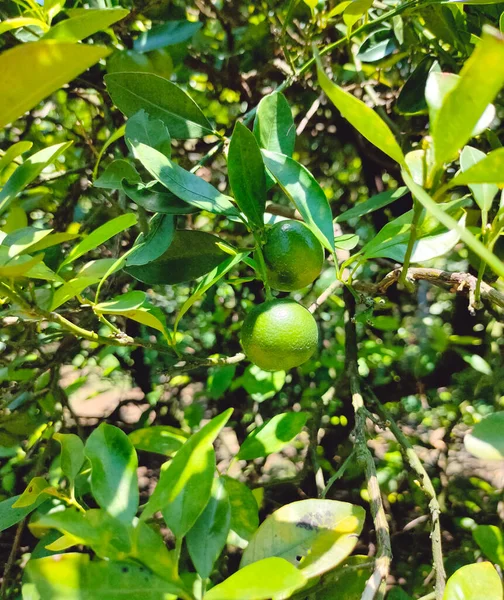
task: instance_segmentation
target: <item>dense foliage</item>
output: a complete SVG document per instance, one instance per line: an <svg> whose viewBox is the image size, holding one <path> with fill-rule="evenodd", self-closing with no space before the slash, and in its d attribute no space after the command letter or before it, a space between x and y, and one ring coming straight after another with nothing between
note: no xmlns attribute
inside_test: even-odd
<svg viewBox="0 0 504 600"><path fill-rule="evenodd" d="M0 597L51 600L138 598L199 600L346 599L502 600L504 489L503 237L504 223L504 4L426 0L267 0L251 3L234 0L89 0L5 0L0 8ZM294 244L276 235L289 229L302 236Z"/></svg>

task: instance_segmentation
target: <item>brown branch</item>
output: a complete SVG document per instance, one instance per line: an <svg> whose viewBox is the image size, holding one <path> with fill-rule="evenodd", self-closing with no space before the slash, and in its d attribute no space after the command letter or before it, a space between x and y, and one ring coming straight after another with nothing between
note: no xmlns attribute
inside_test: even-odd
<svg viewBox="0 0 504 600"><path fill-rule="evenodd" d="M476 308L474 294L476 287L477 278L471 274L459 272L449 272L437 269L425 268L408 268L406 279L412 282L421 280L428 281L434 285L447 289L452 292L468 296L471 310ZM359 281L354 282L353 287L358 291L370 294L383 294L392 285L398 281L402 271L401 267L390 272L379 282L375 284ZM504 295L485 282L481 282L481 298L490 302L504 309Z"/></svg>
<svg viewBox="0 0 504 600"><path fill-rule="evenodd" d="M0 589L0 598L7 598L7 588L10 577L11 572L14 565L21 541L21 537L25 526L26 518L18 523L13 543L4 569L1 588Z"/></svg>

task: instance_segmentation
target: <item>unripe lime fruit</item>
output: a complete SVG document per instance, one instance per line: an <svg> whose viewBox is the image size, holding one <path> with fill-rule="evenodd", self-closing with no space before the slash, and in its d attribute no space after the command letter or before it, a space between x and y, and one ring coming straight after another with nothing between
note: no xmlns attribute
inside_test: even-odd
<svg viewBox="0 0 504 600"><path fill-rule="evenodd" d="M292 291L303 288L313 282L319 275L323 266L324 254L323 249L319 241L309 228L303 222L292 220L284 220L274 225L267 233L266 242L263 249L268 281L272 288L281 291Z"/></svg>
<svg viewBox="0 0 504 600"><path fill-rule="evenodd" d="M249 360L265 371L287 370L300 365L308 360L316 350L318 342L318 329L315 319L307 309L293 300L287 298L271 300L256 306L245 318L241 332L241 340L244 351Z"/></svg>

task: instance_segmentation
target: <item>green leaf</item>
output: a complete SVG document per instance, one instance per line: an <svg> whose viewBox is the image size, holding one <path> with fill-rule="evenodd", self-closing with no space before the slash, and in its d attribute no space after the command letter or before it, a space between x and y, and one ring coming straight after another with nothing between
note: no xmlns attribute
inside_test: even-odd
<svg viewBox="0 0 504 600"><path fill-rule="evenodd" d="M382 208L392 203L405 195L408 191L407 187L403 186L394 190L383 192L374 196L339 215L333 221L337 223L346 222L354 218L358 218L364 216Z"/></svg>
<svg viewBox="0 0 504 600"><path fill-rule="evenodd" d="M358 235L354 234L344 234L335 238L335 245L336 249L347 250L351 250L355 248L358 244L360 239Z"/></svg>
<svg viewBox="0 0 504 600"><path fill-rule="evenodd" d="M13 508L13 505L22 497L18 495L0 502L0 532L5 530L19 522L23 519L39 506L43 502L47 499L45 496L39 496L38 500L33 504L31 505L18 508Z"/></svg>
<svg viewBox="0 0 504 600"><path fill-rule="evenodd" d="M0 55L0 71L2 75L2 93L0 97L0 129L12 122L34 107L42 100L110 53L110 49L97 45L77 44L49 40L18 44Z"/></svg>
<svg viewBox="0 0 504 600"><path fill-rule="evenodd" d="M123 125L119 128L110 136L102 147L99 153L92 173L93 179L96 179L98 171L99 165L104 154L111 144L119 139L124 136L125 130L125 125Z"/></svg>
<svg viewBox="0 0 504 600"><path fill-rule="evenodd" d="M260 148L252 132L237 120L231 139L228 156L228 172L229 180L236 202L249 221L252 227L263 229L264 225L263 215L265 210L266 194L266 179L265 170Z"/></svg>
<svg viewBox="0 0 504 600"><path fill-rule="evenodd" d="M231 509L231 519L230 528L241 538L245 540L249 540L257 529L259 525L258 508L257 502L251 490L243 483L224 474L221 479L225 485L227 491Z"/></svg>
<svg viewBox="0 0 504 600"><path fill-rule="evenodd" d="M122 186L123 190L128 197L134 202L148 211L166 214L192 214L200 211L200 209L187 203L180 199L156 181L152 181L147 184L140 183L136 184L129 184L126 180L122 180Z"/></svg>
<svg viewBox="0 0 504 600"><path fill-rule="evenodd" d="M112 516L129 523L136 514L139 504L137 473L138 462L136 453L126 434L116 427L103 423L94 430L86 442L85 451L87 457L91 463L91 487L93 495L98 504Z"/></svg>
<svg viewBox="0 0 504 600"><path fill-rule="evenodd" d="M373 565L367 556L358 556L350 556L346 561L335 569L324 575L314 588L315 591L310 590L310 600L336 600L335 590L344 590L345 600L360 600L367 582L372 575L373 571ZM296 594L292 599L300 600ZM390 591L386 597L390 598Z"/></svg>
<svg viewBox="0 0 504 600"><path fill-rule="evenodd" d="M285 382L285 371L277 371L275 372L265 371L256 365L250 365L246 370L239 382L254 401L259 403L274 397L282 388Z"/></svg>
<svg viewBox="0 0 504 600"><path fill-rule="evenodd" d="M370 63L377 62L385 58L394 52L397 48L397 43L393 31L387 28L383 28L375 31L364 40L358 51L357 58L364 63ZM354 0L358 2L362 0Z"/></svg>
<svg viewBox="0 0 504 600"><path fill-rule="evenodd" d="M171 285L198 278L207 273L229 258L229 254L220 248L221 240L215 236L205 232L188 230L176 230L172 243L166 252L154 261L146 265L132 265L125 268L126 272L139 280L149 284L164 284Z"/></svg>
<svg viewBox="0 0 504 600"><path fill-rule="evenodd" d="M494 184L474 184L469 186L478 205L482 211L488 212L492 205L494 199L499 190L498 186ZM476 164L485 160L486 154L477 149L470 146L465 146L460 155L460 164L462 173L466 172ZM504 174L500 176L504 181Z"/></svg>
<svg viewBox="0 0 504 600"><path fill-rule="evenodd" d="M61 445L61 468L64 474L72 485L82 466L85 458L84 449L84 445L80 438L74 434L67 434L57 433L53 436Z"/></svg>
<svg viewBox="0 0 504 600"><path fill-rule="evenodd" d="M52 229L40 229L32 227L26 227L14 231L6 236L2 241L2 245L8 247L8 256L12 258L25 252L41 241L52 232Z"/></svg>
<svg viewBox="0 0 504 600"><path fill-rule="evenodd" d="M379 149L401 165L405 164L403 153L392 132L388 126L374 110L366 105L363 101L346 92L328 78L324 71L318 54L316 54L318 79L320 86L334 105L359 133Z"/></svg>
<svg viewBox="0 0 504 600"><path fill-rule="evenodd" d="M296 137L296 130L291 109L284 95L278 92L274 92L262 98L258 105L253 127L254 134L261 148L286 155L292 157L294 149Z"/></svg>
<svg viewBox="0 0 504 600"><path fill-rule="evenodd" d="M27 574L39 595L40 600L106 600L139 600L166 600L170 594L187 600L192 597L175 583L171 583L145 570L145 568L130 562L100 561L90 561L90 556L85 554L69 553L29 561L26 567Z"/></svg>
<svg viewBox="0 0 504 600"><path fill-rule="evenodd" d="M502 433L504 430L504 411L491 414L487 416L474 426L473 430L464 436L464 444L466 448L470 453L478 458L485 460L502 460L504 457L504 437Z"/></svg>
<svg viewBox="0 0 504 600"><path fill-rule="evenodd" d="M59 269L73 262L88 252L96 248L111 238L132 226L136 224L138 218L132 213L128 213L119 216L109 221L92 232L71 250L66 258L60 265Z"/></svg>
<svg viewBox="0 0 504 600"><path fill-rule="evenodd" d="M0 23L0 35L6 32L11 31L15 29L32 26L40 28L43 31L47 31L49 28L48 24L43 21L42 20L30 17L14 17L16 18L6 19Z"/></svg>
<svg viewBox="0 0 504 600"><path fill-rule="evenodd" d="M139 236L132 252L128 256L126 260L126 265L141 265L149 263L158 258L167 251L173 239L175 232L175 222L172 216L164 214L155 214L149 224L149 231L145 237L143 233Z"/></svg>
<svg viewBox="0 0 504 600"><path fill-rule="evenodd" d="M131 558L135 558L148 567L157 575L168 581L180 581L177 574L177 564L174 554L168 550L164 541L160 534L149 525L139 520L135 525L132 536L132 547L130 551Z"/></svg>
<svg viewBox="0 0 504 600"><path fill-rule="evenodd" d="M180 449L187 440L187 434L181 430L168 426L153 426L135 430L128 435L130 441L136 449L161 454L167 456L171 456Z"/></svg>
<svg viewBox="0 0 504 600"><path fill-rule="evenodd" d="M465 228L461 227L453 218L441 209L438 205L421 187L417 185L404 170L402 174L404 181L413 194L417 199L435 218L449 229L457 231L461 239L482 259L498 274L504 277L504 264Z"/></svg>
<svg viewBox="0 0 504 600"><path fill-rule="evenodd" d="M439 110L431 121L431 128L434 141L434 151L436 164L440 166L454 159L459 149L473 136L473 131L485 109L493 100L504 84L504 40L498 32L489 26L484 26L482 38L471 56L466 62L460 74L460 78L455 85L446 95ZM493 75L488 78L488 72Z"/></svg>
<svg viewBox="0 0 504 600"><path fill-rule="evenodd" d="M106 29L112 24L122 19L129 14L129 10L122 8L107 8L103 9L90 9L86 10L77 16L61 21L52 27L43 37L44 40L51 39L66 42L77 42L99 31Z"/></svg>
<svg viewBox="0 0 504 600"><path fill-rule="evenodd" d="M302 430L308 418L309 414L305 412L290 412L278 414L248 435L241 447L236 458L244 460L251 460L262 457L278 452L291 442Z"/></svg>
<svg viewBox="0 0 504 600"><path fill-rule="evenodd" d="M193 305L197 301L202 298L204 294L235 266L240 263L243 259L247 257L249 253L245 252L246 253L239 253L229 258L216 267L203 278L198 284L189 298L184 302L177 315L174 326L174 331L177 331L178 325L181 319Z"/></svg>
<svg viewBox="0 0 504 600"><path fill-rule="evenodd" d="M46 236L42 239L35 243L30 246L30 252L38 252L47 248L62 244L65 242L70 241L79 237L79 233L60 232L56 233L52 233Z"/></svg>
<svg viewBox="0 0 504 600"><path fill-rule="evenodd" d="M32 155L19 166L17 168L5 184L0 192L0 214L7 208L20 192L40 174L46 167L57 159L72 143L71 141L47 147ZM1 114L1 104L0 106L0 116ZM0 56L0 65L1 63L1 54Z"/></svg>
<svg viewBox="0 0 504 600"><path fill-rule="evenodd" d="M210 497L215 468L215 455L212 444L232 414L232 408L214 418L197 433L190 437L174 457L161 472L160 479L143 512L141 517L144 521L160 509L165 521L176 537L186 535L203 511Z"/></svg>
<svg viewBox="0 0 504 600"><path fill-rule="evenodd" d="M205 600L281 600L290 597L294 591L304 586L307 581L303 574L285 560L281 558L266 558L239 570L224 581L208 591L205 595Z"/></svg>
<svg viewBox="0 0 504 600"><path fill-rule="evenodd" d="M485 555L493 563L499 565L501 569L504 569L504 535L501 529L492 525L478 525L472 532L473 537L474 539Z"/></svg>
<svg viewBox="0 0 504 600"><path fill-rule="evenodd" d="M492 374L492 370L489 364L484 358L477 354L473 354L464 352L462 355L463 359L474 369L479 372L483 374L491 376Z"/></svg>
<svg viewBox="0 0 504 600"><path fill-rule="evenodd" d="M94 306L97 311L109 314L119 314L141 307L144 303L146 299L146 293L142 291L132 291L121 295L117 296L109 301L100 303Z"/></svg>
<svg viewBox="0 0 504 600"><path fill-rule="evenodd" d="M351 33L353 27L363 16L367 14L372 5L372 0L354 0L345 7L343 14L343 20L347 28L347 36Z"/></svg>
<svg viewBox="0 0 504 600"><path fill-rule="evenodd" d="M435 62L434 58L430 56L426 56L421 61L407 80L401 90L397 99L396 108L399 113L406 115L414 115L427 110L427 103L425 97L425 90L429 73Z"/></svg>
<svg viewBox="0 0 504 600"><path fill-rule="evenodd" d="M295 502L284 506L270 515L253 536L242 557L241 566L245 566L267 557L274 556L282 557L301 570L307 578L315 577L332 569L344 560L353 550L364 523L365 513L364 508L344 502L312 499Z"/></svg>
<svg viewBox="0 0 504 600"><path fill-rule="evenodd" d="M133 115L126 123L125 136L128 146L135 155L134 148L140 143L144 144L157 150L169 158L171 154L171 139L167 126L159 119L152 119L146 111L142 109Z"/></svg>
<svg viewBox="0 0 504 600"><path fill-rule="evenodd" d="M457 174L449 183L449 187L453 187L458 185L477 184L496 184L500 186L504 186L504 148L498 148L490 153L480 160L475 162L470 166ZM482 185L478 187L485 188L486 193L485 198L488 193L486 186ZM465 151L464 147L461 158ZM492 189L494 186L487 186Z"/></svg>
<svg viewBox="0 0 504 600"><path fill-rule="evenodd" d="M34 142L28 141L22 141L10 145L8 149L1 155L0 162L0 176L3 170L7 168L14 160L32 148Z"/></svg>
<svg viewBox="0 0 504 600"><path fill-rule="evenodd" d="M494 567L488 562L467 565L459 569L448 579L443 597L443 600L490 600L502 600L503 596L503 590L501 580Z"/></svg>
<svg viewBox="0 0 504 600"><path fill-rule="evenodd" d="M301 164L285 155L263 150L264 163L287 196L294 204L304 220L325 248L332 252L334 251L334 236L332 222L332 213L327 199L321 187L311 173Z"/></svg>
<svg viewBox="0 0 504 600"><path fill-rule="evenodd" d="M198 106L187 93L173 83L163 78L153 74L136 72L132 73L119 72L106 75L105 80L108 91L114 103L126 116L130 117L143 108L154 118L159 119L165 123L172 138L179 139L198 138L213 132L212 127Z"/></svg>
<svg viewBox="0 0 504 600"><path fill-rule="evenodd" d="M41 496L50 495L48 496L60 497L60 494L57 489L53 487L42 477L33 477L31 480L25 490L13 505L14 510L15 509L33 506Z"/></svg>
<svg viewBox="0 0 504 600"><path fill-rule="evenodd" d="M134 50L138 52L147 52L188 41L203 26L202 22L192 22L185 20L180 20L172 21L170 20L147 31L140 34L140 36L134 41L133 46Z"/></svg>
<svg viewBox="0 0 504 600"><path fill-rule="evenodd" d="M155 149L140 143L135 146L135 155L152 176L175 195L189 204L212 213L218 214L238 216L240 212L232 205L231 198L225 195L201 178L185 170Z"/></svg>
<svg viewBox="0 0 504 600"><path fill-rule="evenodd" d="M99 177L93 183L94 187L114 190L122 188L122 181L125 179L132 184L141 182L141 178L135 167L127 161L123 159L117 159L110 163Z"/></svg>
<svg viewBox="0 0 504 600"><path fill-rule="evenodd" d="M8 278L9 277L15 278L22 277L35 266L43 260L43 255L40 254L34 257L27 255L17 256L13 258L8 258L8 250L5 246L0 246L0 276Z"/></svg>
<svg viewBox="0 0 504 600"><path fill-rule="evenodd" d="M187 535L186 540L189 554L198 574L203 579L210 577L215 562L224 548L230 528L231 518L231 509L227 492L224 483L218 478L214 478L210 498L205 508Z"/></svg>

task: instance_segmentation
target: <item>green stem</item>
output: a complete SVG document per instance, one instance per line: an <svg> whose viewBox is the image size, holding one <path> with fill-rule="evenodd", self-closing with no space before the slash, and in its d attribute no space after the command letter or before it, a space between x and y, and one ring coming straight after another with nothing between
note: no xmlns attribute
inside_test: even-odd
<svg viewBox="0 0 504 600"><path fill-rule="evenodd" d="M423 207L416 199L414 199L413 210L413 215L411 224L410 235L402 269L398 282L404 286L406 286L407 273L417 236L417 228Z"/></svg>
<svg viewBox="0 0 504 600"><path fill-rule="evenodd" d="M261 273L260 272L265 288L266 298L268 301L273 299L273 296L271 292L271 288L268 281L267 274L266 266L262 249L262 240L260 236L257 232L253 232L254 238L256 242L256 251L257 260Z"/></svg>
<svg viewBox="0 0 504 600"><path fill-rule="evenodd" d="M354 456L354 450L350 454L345 460L334 475L330 478L326 485L325 489L323 491L320 496L321 498L325 498L327 494L332 486L337 480L343 476L347 468Z"/></svg>

